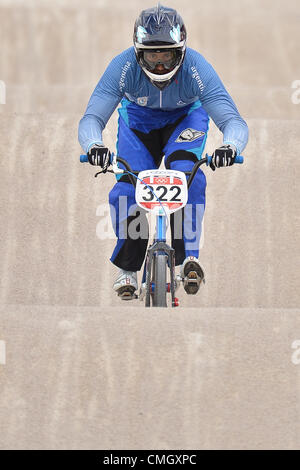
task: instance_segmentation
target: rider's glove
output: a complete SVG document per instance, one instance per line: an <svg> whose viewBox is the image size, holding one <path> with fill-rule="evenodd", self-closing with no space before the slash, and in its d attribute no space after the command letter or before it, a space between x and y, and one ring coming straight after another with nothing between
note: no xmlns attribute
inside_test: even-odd
<svg viewBox="0 0 300 470"><path fill-rule="evenodd" d="M108 148L98 144L94 144L89 150L87 154L88 158L90 164L100 166L103 168L103 172L105 173L110 163L111 152L110 152Z"/></svg>
<svg viewBox="0 0 300 470"><path fill-rule="evenodd" d="M220 167L229 166L233 165L237 152L235 147L231 145L224 145L215 150L213 154L212 159L210 165L211 168L214 172L216 167L218 168Z"/></svg>

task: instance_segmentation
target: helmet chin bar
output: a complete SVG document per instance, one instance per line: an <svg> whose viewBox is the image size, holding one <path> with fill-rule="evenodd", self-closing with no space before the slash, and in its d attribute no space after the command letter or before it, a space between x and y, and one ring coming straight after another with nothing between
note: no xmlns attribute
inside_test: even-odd
<svg viewBox="0 0 300 470"><path fill-rule="evenodd" d="M177 72L182 63L181 61L171 72L161 75L155 74L145 69L143 69L144 73L147 75L150 80L157 88L162 89L169 85L170 83L172 78Z"/></svg>

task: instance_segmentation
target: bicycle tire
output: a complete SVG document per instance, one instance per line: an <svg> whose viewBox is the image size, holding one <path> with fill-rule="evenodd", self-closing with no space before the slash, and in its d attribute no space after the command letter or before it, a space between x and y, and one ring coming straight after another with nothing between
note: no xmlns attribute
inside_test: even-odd
<svg viewBox="0 0 300 470"><path fill-rule="evenodd" d="M152 299L153 305L155 307L167 307L167 301L166 297L167 297L166 287L167 265L167 255L162 253L157 253L154 257L154 268L153 277L154 287L154 291Z"/></svg>

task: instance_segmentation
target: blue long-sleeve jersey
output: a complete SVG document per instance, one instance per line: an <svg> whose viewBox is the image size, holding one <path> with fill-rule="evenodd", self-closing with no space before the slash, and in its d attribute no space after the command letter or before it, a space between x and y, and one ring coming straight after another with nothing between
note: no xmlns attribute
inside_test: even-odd
<svg viewBox="0 0 300 470"><path fill-rule="evenodd" d="M107 68L96 87L90 99L85 113L79 124L79 141L85 153L95 143L102 144L102 132L113 112L123 97L145 108L157 109L163 111L175 111L199 100L205 110L223 134L223 144L233 144L237 149L238 154L242 152L248 142L248 128L246 123L241 117L234 103L214 69L201 54L191 48L187 48L183 63L171 84L161 91L151 83L137 62L133 46L114 58Z"/></svg>

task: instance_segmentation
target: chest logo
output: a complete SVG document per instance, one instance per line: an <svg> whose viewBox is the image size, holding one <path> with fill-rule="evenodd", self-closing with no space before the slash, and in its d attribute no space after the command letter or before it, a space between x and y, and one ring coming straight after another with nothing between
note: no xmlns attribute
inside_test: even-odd
<svg viewBox="0 0 300 470"><path fill-rule="evenodd" d="M183 143L184 142L191 142L205 135L205 132L202 131L198 131L191 128L186 128L188 129L183 130L178 137L175 142Z"/></svg>
<svg viewBox="0 0 300 470"><path fill-rule="evenodd" d="M148 97L138 97L137 100L137 104L141 106L146 106L148 102Z"/></svg>

